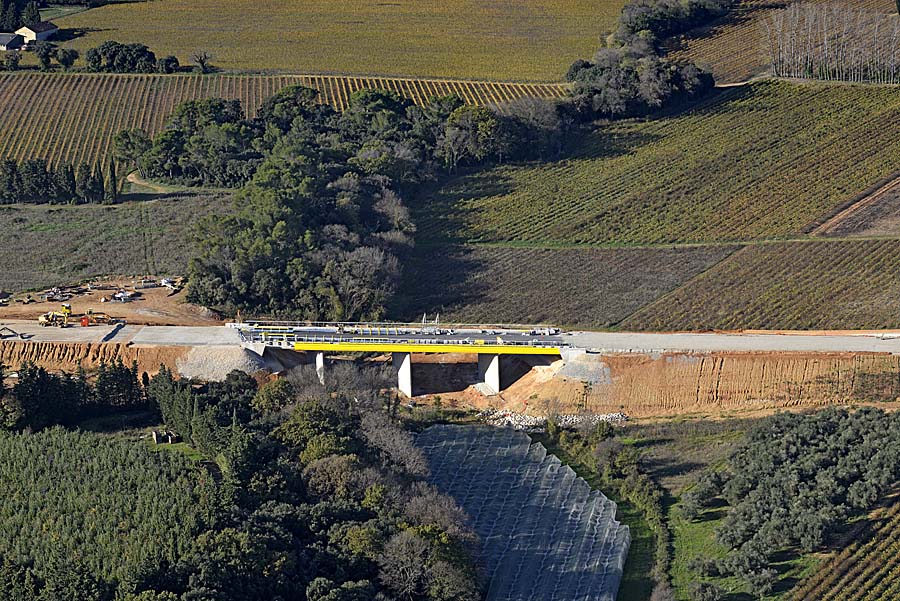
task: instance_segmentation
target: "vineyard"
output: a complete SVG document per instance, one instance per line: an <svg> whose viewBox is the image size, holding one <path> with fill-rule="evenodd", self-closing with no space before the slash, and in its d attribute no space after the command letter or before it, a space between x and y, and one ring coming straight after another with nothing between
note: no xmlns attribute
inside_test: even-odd
<svg viewBox="0 0 900 601"><path fill-rule="evenodd" d="M261 3L244 0L159 0L148 2L112 4L55 21L66 33L79 33L68 45L83 51L108 40L147 43L158 55L175 54L186 64L191 53L202 48L215 56L215 65L228 69L253 70L275 69L297 72L397 75L535 81L560 81L573 60L591 56L598 45L598 37L615 27L616 19L625 0L529 0L521 2L479 2L475 0L418 0L412 3L317 0L285 0Z"/></svg>
<svg viewBox="0 0 900 601"><path fill-rule="evenodd" d="M573 143L573 152L564 160L536 165L507 165L455 179L427 193L414 204L420 239L484 242L522 241L538 244L649 244L712 241L727 242L797 235L835 207L875 184L900 164L900 148L895 143L900 119L900 98L892 88L798 84L770 81L720 91L718 98L682 115L643 122L620 122L604 126L584 139Z"/></svg>
<svg viewBox="0 0 900 601"><path fill-rule="evenodd" d="M793 592L792 599L799 601L811 600L824 601L889 601L900 597L900 559L898 535L900 531L900 502L895 498L889 508L877 510L876 515L861 532L857 532L850 543L838 554L828 561L811 577L806 580Z"/></svg>
<svg viewBox="0 0 900 601"><path fill-rule="evenodd" d="M900 240L861 240L855 241L802 242L749 245L672 293L628 317L621 325L623 329L650 330L715 329L875 329L900 327Z"/></svg>
<svg viewBox="0 0 900 601"><path fill-rule="evenodd" d="M404 261L404 281L390 317L405 320L416 320L425 312L464 322L551 323L591 328L608 327L620 321L633 312L679 286L733 252L735 247L713 246L690 248L603 249L545 249L441 246L418 248L411 260Z"/></svg>
<svg viewBox="0 0 900 601"><path fill-rule="evenodd" d="M769 0L743 0L737 10L730 16L711 26L670 41L668 45L672 56L689 58L712 70L718 83L732 83L744 81L767 71L768 55L765 45L762 21L776 10L783 8L786 3ZM881 14L896 13L896 3L892 0L843 0L839 5L850 8L859 8ZM815 4L834 4L834 0L810 0Z"/></svg>
<svg viewBox="0 0 900 601"><path fill-rule="evenodd" d="M123 129L141 127L150 132L159 131L173 108L181 101L210 97L239 98L251 116L264 99L288 85L300 84L319 89L322 101L342 109L353 92L367 88L391 90L420 103L427 102L430 97L456 93L467 102L478 104L502 102L525 96L559 97L565 94L565 86L557 84L523 84L442 80L275 75L263 76L246 75L180 76L87 74L58 75L34 73L24 74L0 74L0 129L4 134L0 140L0 155L18 159L45 158L54 164L62 160L72 163L96 163L107 155L114 135Z"/></svg>
<svg viewBox="0 0 900 601"><path fill-rule="evenodd" d="M21 205L0 207L0 290L17 291L77 282L94 275L111 274L184 274L188 259L194 254L190 234L195 220L212 213L221 214L229 208L228 198L218 196L184 196L148 202L134 202L111 206L93 205L73 206Z"/></svg>

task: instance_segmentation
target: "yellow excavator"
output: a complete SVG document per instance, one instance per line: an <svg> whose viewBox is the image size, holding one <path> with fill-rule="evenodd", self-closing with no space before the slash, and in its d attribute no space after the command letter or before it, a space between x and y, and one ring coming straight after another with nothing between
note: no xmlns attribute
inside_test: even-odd
<svg viewBox="0 0 900 601"><path fill-rule="evenodd" d="M69 319L72 313L72 309L70 304L65 303L61 305L60 311L51 311L41 315L38 318L39 325L43 327L53 326L63 328L69 327L68 326Z"/></svg>
<svg viewBox="0 0 900 601"><path fill-rule="evenodd" d="M101 324L108 324L113 321L107 313L95 313L91 308L84 315L73 315L71 304L63 303L59 311L51 311L38 317L38 324L44 327L53 326L63 328L69 327L70 321L79 322L84 327Z"/></svg>

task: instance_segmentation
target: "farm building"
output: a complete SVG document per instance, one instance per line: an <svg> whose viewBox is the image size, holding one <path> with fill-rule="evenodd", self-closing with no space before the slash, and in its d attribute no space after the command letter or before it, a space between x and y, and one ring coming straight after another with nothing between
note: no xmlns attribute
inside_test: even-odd
<svg viewBox="0 0 900 601"><path fill-rule="evenodd" d="M24 39L22 35L11 33L0 33L0 51L14 50L20 48L24 43Z"/></svg>
<svg viewBox="0 0 900 601"><path fill-rule="evenodd" d="M29 26L25 26L17 30L16 33L23 37L26 42L44 41L49 39L55 35L59 29L56 25L50 22L42 22Z"/></svg>

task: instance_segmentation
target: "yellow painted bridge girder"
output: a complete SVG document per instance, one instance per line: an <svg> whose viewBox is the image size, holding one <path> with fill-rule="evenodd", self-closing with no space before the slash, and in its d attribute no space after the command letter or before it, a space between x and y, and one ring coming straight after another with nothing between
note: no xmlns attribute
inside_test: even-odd
<svg viewBox="0 0 900 601"><path fill-rule="evenodd" d="M520 355L561 355L560 348L556 347L470 343L466 344L432 344L395 342L391 343L339 342L294 342L294 351L332 351L355 352L368 352L433 353L497 354Z"/></svg>

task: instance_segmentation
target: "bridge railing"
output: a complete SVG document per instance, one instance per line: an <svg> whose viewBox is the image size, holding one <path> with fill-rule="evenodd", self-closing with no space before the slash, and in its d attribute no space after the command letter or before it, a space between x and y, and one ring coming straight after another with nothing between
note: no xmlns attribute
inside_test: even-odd
<svg viewBox="0 0 900 601"><path fill-rule="evenodd" d="M249 334L239 330L241 341L251 343L276 344L280 346L302 343L346 344L361 345L388 345L400 347L412 345L445 346L449 345L519 347L556 348L567 347L568 343L537 340L524 341L516 340L494 340L477 338L453 339L413 338L404 339L390 338L356 337L317 335L303 335L287 333L281 334L264 332Z"/></svg>
<svg viewBox="0 0 900 601"><path fill-rule="evenodd" d="M497 330L519 332L544 331L551 331L560 332L559 328L550 324L504 324L500 323L488 324L455 323L451 322L444 323L398 322L326 322L304 321L251 320L227 323L227 327L243 330L249 329L272 330L282 329L289 330L303 330L320 329L324 332L382 331L397 331L402 330L416 332L439 330L459 330L470 331Z"/></svg>

